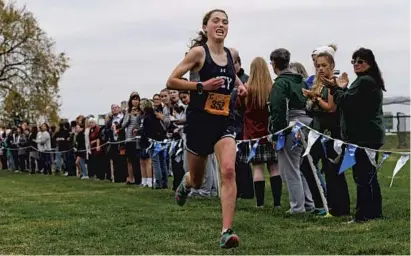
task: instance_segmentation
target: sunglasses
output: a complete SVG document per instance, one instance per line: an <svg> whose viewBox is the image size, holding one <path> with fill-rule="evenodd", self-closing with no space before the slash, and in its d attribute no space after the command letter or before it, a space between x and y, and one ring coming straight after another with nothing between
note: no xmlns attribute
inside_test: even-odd
<svg viewBox="0 0 411 256"><path fill-rule="evenodd" d="M364 63L365 61L361 59L359 59L353 60L355 59L351 60L351 64L355 65L353 64L359 64L360 65Z"/></svg>

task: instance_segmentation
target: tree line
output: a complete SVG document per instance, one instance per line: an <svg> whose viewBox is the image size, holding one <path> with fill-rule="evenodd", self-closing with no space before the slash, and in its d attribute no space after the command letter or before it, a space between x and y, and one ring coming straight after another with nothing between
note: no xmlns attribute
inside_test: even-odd
<svg viewBox="0 0 411 256"><path fill-rule="evenodd" d="M51 123L57 123L59 119L59 112L61 105L61 100L59 94L59 83L63 74L69 67L69 59L65 52L56 52L55 47L55 43L40 26L33 14L25 6L19 7L15 2L0 0L0 119L4 125L17 124L23 121L34 123L40 119L46 120Z"/></svg>

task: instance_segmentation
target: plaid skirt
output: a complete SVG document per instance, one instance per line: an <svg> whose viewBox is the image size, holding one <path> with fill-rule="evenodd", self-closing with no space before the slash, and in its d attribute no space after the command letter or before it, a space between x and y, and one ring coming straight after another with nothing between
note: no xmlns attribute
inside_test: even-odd
<svg viewBox="0 0 411 256"><path fill-rule="evenodd" d="M273 147L272 143L266 142L264 143L259 143L259 144L256 149L256 153L254 157L250 160L250 162L255 164L268 163L276 163L278 162L277 153ZM247 163L249 155L250 155L250 149L249 144L247 141L246 143L242 143L238 146L239 150L237 153L239 161L245 163ZM250 145L253 145L253 141L252 144Z"/></svg>

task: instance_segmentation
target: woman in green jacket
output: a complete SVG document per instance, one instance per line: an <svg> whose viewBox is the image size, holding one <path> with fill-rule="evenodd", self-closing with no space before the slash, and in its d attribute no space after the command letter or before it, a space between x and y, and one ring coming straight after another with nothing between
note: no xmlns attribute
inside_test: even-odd
<svg viewBox="0 0 411 256"><path fill-rule="evenodd" d="M383 93L385 86L382 76L372 51L365 48L360 48L352 54L352 62L357 78L347 89L348 81L346 72L339 78L330 80L324 79L323 83L330 88L331 93L334 97L334 101L341 110L341 123L342 137L343 141L360 146L377 150L383 145L385 136L383 124L383 113L382 109ZM377 178L376 168L370 161L365 150L358 147L355 153L356 164L353 167L353 175L357 188L357 200L355 217L352 222L361 222L382 217L382 200L380 187ZM376 153L376 162L378 157Z"/></svg>

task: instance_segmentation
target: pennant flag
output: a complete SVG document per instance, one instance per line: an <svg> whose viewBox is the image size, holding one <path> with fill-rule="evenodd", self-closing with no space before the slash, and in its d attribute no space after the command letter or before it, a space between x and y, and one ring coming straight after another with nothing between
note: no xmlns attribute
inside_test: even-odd
<svg viewBox="0 0 411 256"><path fill-rule="evenodd" d="M377 164L375 159L376 157L376 151L375 151L371 149L365 149L365 151L369 159L371 164L376 167L377 167Z"/></svg>
<svg viewBox="0 0 411 256"><path fill-rule="evenodd" d="M297 122L295 126L292 129L292 136L294 144L292 148L292 149L297 146L301 144L300 138L299 137L299 133L302 127L302 124L299 122Z"/></svg>
<svg viewBox="0 0 411 256"><path fill-rule="evenodd" d="M256 150L258 146L259 142L260 139L258 139L253 145L251 148L250 146L250 154L249 154L247 162L250 162L252 158L254 158L256 154ZM251 146L251 140L249 144Z"/></svg>
<svg viewBox="0 0 411 256"><path fill-rule="evenodd" d="M153 143L154 144L152 140L149 140L150 144L148 148L146 149L146 153L149 153L149 150L153 147Z"/></svg>
<svg viewBox="0 0 411 256"><path fill-rule="evenodd" d="M157 156L161 151L162 149L161 144L159 142L155 141L154 144L154 148L153 157Z"/></svg>
<svg viewBox="0 0 411 256"><path fill-rule="evenodd" d="M162 147L164 159L168 158L167 157L168 151L168 147L171 145L169 143L165 144L163 148Z"/></svg>
<svg viewBox="0 0 411 256"><path fill-rule="evenodd" d="M292 129L292 133L293 143L294 143L291 149L292 150L296 147L302 144L301 143L299 132L301 131L302 125L300 122L297 122L295 126Z"/></svg>
<svg viewBox="0 0 411 256"><path fill-rule="evenodd" d="M182 155L179 155L175 157L175 159L176 163L177 163L181 162L182 158Z"/></svg>
<svg viewBox="0 0 411 256"><path fill-rule="evenodd" d="M355 153L357 149L357 146L355 145L348 144L347 148L346 149L342 163L340 167L339 174L343 173L345 171L354 165L355 165L356 161L355 157Z"/></svg>
<svg viewBox="0 0 411 256"><path fill-rule="evenodd" d="M283 147L284 149L285 143L285 136L283 132L281 132L278 136L276 144L276 150L278 151L282 149Z"/></svg>
<svg viewBox="0 0 411 256"><path fill-rule="evenodd" d="M183 152L184 148L182 144L183 144L183 140L181 140L183 139L179 140L177 147L177 151L175 155L176 155L176 156L181 154Z"/></svg>
<svg viewBox="0 0 411 256"><path fill-rule="evenodd" d="M339 155L342 153L342 149L343 141L339 140L334 140L334 146L333 146L336 153Z"/></svg>
<svg viewBox="0 0 411 256"><path fill-rule="evenodd" d="M393 171L393 174L391 182L390 187L392 186L393 182L395 176L407 162L409 159L410 155L408 154L406 155L402 155L397 162L397 163Z"/></svg>
<svg viewBox="0 0 411 256"><path fill-rule="evenodd" d="M324 136L322 136L321 139L321 143L325 156L325 158L328 158L326 149L326 145L325 143L330 140L328 139L330 138L328 138Z"/></svg>
<svg viewBox="0 0 411 256"><path fill-rule="evenodd" d="M320 136L320 134L314 130L310 130L309 134L308 135L307 145L304 155L303 153L303 157L307 156L309 154L312 147L317 140Z"/></svg>
<svg viewBox="0 0 411 256"><path fill-rule="evenodd" d="M171 144L169 151L169 155L172 155L174 152L175 146L176 148L177 141L172 141Z"/></svg>
<svg viewBox="0 0 411 256"><path fill-rule="evenodd" d="M377 170L379 170L382 166L382 165L387 158L388 160L388 158L391 154L391 152L384 152L382 156L382 160L381 161L379 165L378 163Z"/></svg>
<svg viewBox="0 0 411 256"><path fill-rule="evenodd" d="M243 142L241 141L240 141L236 143L236 152L240 152L239 151L241 152L240 153L242 152L240 151L239 147L239 145Z"/></svg>

